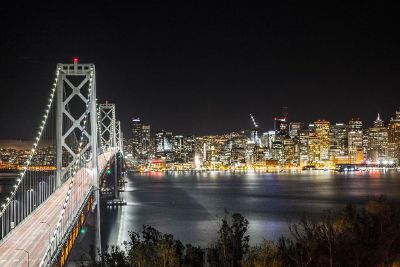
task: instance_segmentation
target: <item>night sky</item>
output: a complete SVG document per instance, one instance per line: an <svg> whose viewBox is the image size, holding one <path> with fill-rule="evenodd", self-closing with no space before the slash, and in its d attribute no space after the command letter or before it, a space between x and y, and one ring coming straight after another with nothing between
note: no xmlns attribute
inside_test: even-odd
<svg viewBox="0 0 400 267"><path fill-rule="evenodd" d="M355 115L370 123L379 111L386 122L400 105L400 71L399 10L394 6L365 3L339 5L335 2L321 4L317 3L304 5L302 0L287 4L276 1L264 6L247 5L241 1L226 1L218 3L194 2L153 4L149 1L124 6L113 1L99 1L88 4L63 1L57 7L35 1L35 6L0 3L0 55L1 125L0 138L32 138L38 126L54 76L56 63L70 63L75 55L82 62L96 63L98 99L117 103L117 117L121 120L125 136L130 136L130 119L137 116L152 126L152 130L164 129L183 134L210 134L250 128L249 112L254 115L262 130L272 128L272 118L280 114L282 105L288 107L290 120L307 122L324 118L333 121L347 121Z"/></svg>

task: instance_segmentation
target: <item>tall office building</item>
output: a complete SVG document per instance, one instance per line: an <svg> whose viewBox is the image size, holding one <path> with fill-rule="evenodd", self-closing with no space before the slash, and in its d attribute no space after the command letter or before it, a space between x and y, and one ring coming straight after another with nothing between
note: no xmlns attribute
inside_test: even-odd
<svg viewBox="0 0 400 267"><path fill-rule="evenodd" d="M346 124L342 123L335 123L337 124L331 126L331 146L333 146L345 153L347 152L348 142L348 136L347 131L348 133L348 128Z"/></svg>
<svg viewBox="0 0 400 267"><path fill-rule="evenodd" d="M275 141L272 143L271 152L271 158L275 160L282 161L280 162L284 161L284 158L283 145L281 141Z"/></svg>
<svg viewBox="0 0 400 267"><path fill-rule="evenodd" d="M299 133L299 156L300 164L301 166L305 166L308 162L309 161L308 154L308 147L309 131L307 130L300 130Z"/></svg>
<svg viewBox="0 0 400 267"><path fill-rule="evenodd" d="M195 150L195 139L193 135L189 135L191 136L186 136L184 139L184 146L185 158L185 162L194 162Z"/></svg>
<svg viewBox="0 0 400 267"><path fill-rule="evenodd" d="M315 132L309 132L309 134L307 140L307 145L308 159L308 163L315 163L319 161L320 159L320 141L318 137Z"/></svg>
<svg viewBox="0 0 400 267"><path fill-rule="evenodd" d="M264 132L262 138L262 143L265 148L269 148L269 150L272 146L272 144L275 140L275 131L267 131L269 132Z"/></svg>
<svg viewBox="0 0 400 267"><path fill-rule="evenodd" d="M274 118L274 127L276 135L280 135L285 136L288 132L288 125L286 119L287 118Z"/></svg>
<svg viewBox="0 0 400 267"><path fill-rule="evenodd" d="M349 131L362 131L363 129L363 122L358 118L352 118L349 122L348 129L349 127Z"/></svg>
<svg viewBox="0 0 400 267"><path fill-rule="evenodd" d="M363 155L363 161L366 161L367 159L367 153L369 140L369 136L368 135L369 129L363 129L363 149L362 147Z"/></svg>
<svg viewBox="0 0 400 267"><path fill-rule="evenodd" d="M392 152L393 151L391 156L396 160L399 165L400 161L400 111L396 111L395 118L392 118L389 123L388 132L388 136L389 148Z"/></svg>
<svg viewBox="0 0 400 267"><path fill-rule="evenodd" d="M315 133L317 138L319 139L320 161L327 160L329 160L329 156L330 140L329 136L330 132L330 122L325 120L319 120L314 122L315 128Z"/></svg>
<svg viewBox="0 0 400 267"><path fill-rule="evenodd" d="M253 128L255 129L250 130L250 141L257 146L260 145L258 133L258 129L257 128Z"/></svg>
<svg viewBox="0 0 400 267"><path fill-rule="evenodd" d="M359 119L361 118L353 118L349 121L348 126L348 153L349 163L362 163L364 159L365 150L366 146L365 147L366 140L365 135L363 129L363 122Z"/></svg>
<svg viewBox="0 0 400 267"><path fill-rule="evenodd" d="M141 153L142 149L142 133L143 135L142 128L142 124L140 118L136 118L132 119L132 121L133 125L132 126L132 132L133 136L132 141L132 153L134 157L138 157Z"/></svg>
<svg viewBox="0 0 400 267"><path fill-rule="evenodd" d="M300 122L291 122L289 125L289 136L294 139L298 139L300 130L302 129L302 123Z"/></svg>
<svg viewBox="0 0 400 267"><path fill-rule="evenodd" d="M147 155L149 155L150 151L151 141L151 129L150 125L143 125L142 128L142 139L141 143L142 145L141 150L142 148L142 154Z"/></svg>
<svg viewBox="0 0 400 267"><path fill-rule="evenodd" d="M180 163L186 162L185 140L184 136L180 135L175 135L173 139L173 145L174 157L176 162L182 162Z"/></svg>
<svg viewBox="0 0 400 267"><path fill-rule="evenodd" d="M286 164L292 164L296 165L298 161L297 158L295 148L295 144L293 139L288 135L287 134L283 140L283 156Z"/></svg>
<svg viewBox="0 0 400 267"><path fill-rule="evenodd" d="M388 146L388 129L384 126L384 122L381 119L379 113L377 118L374 122L373 127L369 128L368 133L367 160L374 161L380 161L387 160L388 152L387 150Z"/></svg>
<svg viewBox="0 0 400 267"><path fill-rule="evenodd" d="M348 145L349 163L356 164L362 163L363 161L363 131L361 130L350 130L348 133Z"/></svg>
<svg viewBox="0 0 400 267"><path fill-rule="evenodd" d="M160 131L159 131L155 134L156 152L157 153L172 152L173 150L173 139L172 132L167 132L163 130L162 130Z"/></svg>

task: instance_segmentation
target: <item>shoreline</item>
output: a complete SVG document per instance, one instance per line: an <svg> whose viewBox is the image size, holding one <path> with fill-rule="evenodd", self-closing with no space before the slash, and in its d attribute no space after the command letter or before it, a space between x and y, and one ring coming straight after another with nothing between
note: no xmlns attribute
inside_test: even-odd
<svg viewBox="0 0 400 267"><path fill-rule="evenodd" d="M380 168L373 167L369 168L366 168L354 170L347 170L325 169L308 169L304 170L300 169L290 169L272 170L268 171L262 170L225 170L217 169L195 170L191 169L177 170L163 170L143 171L131 169L127 169L127 172L132 173L146 174L153 173L178 173L182 172L201 173L211 172L230 173L256 173L261 174L266 173L264 174L273 173L307 173L311 172L338 173L349 173L360 172L383 171L395 171L400 172L400 167L382 167Z"/></svg>

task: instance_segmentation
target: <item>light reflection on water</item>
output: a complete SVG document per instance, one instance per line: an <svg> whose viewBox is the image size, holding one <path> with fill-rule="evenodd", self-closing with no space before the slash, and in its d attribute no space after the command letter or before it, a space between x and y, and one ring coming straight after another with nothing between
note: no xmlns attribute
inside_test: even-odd
<svg viewBox="0 0 400 267"><path fill-rule="evenodd" d="M288 223L293 222L306 214L317 219L326 209L340 210L347 203L363 204L371 196L386 195L391 201L400 203L400 174L394 171L383 173L365 173L357 172L344 174L325 172L311 172L297 173L278 173L268 174L250 173L198 172L194 173L184 172L149 176L142 174L131 174L124 197L128 205L118 209L108 209L102 213L102 232L103 244L118 244L127 239L129 230L140 230L143 224L149 224L163 232L170 233L185 243L189 242L194 244L207 245L215 241L220 219L224 214L225 207L230 213L241 212L250 222L250 234L252 243L261 242L264 238L276 239L283 235L288 235Z"/></svg>

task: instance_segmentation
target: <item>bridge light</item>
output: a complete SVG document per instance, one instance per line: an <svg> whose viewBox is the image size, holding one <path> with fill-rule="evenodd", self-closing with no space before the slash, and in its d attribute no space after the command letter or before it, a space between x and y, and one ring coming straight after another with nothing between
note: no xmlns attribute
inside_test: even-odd
<svg viewBox="0 0 400 267"><path fill-rule="evenodd" d="M86 232L86 230L83 226L80 230L81 235L82 234L85 234Z"/></svg>
<svg viewBox="0 0 400 267"><path fill-rule="evenodd" d="M73 59L73 63L76 64L77 64L79 60L78 57L74 57Z"/></svg>

